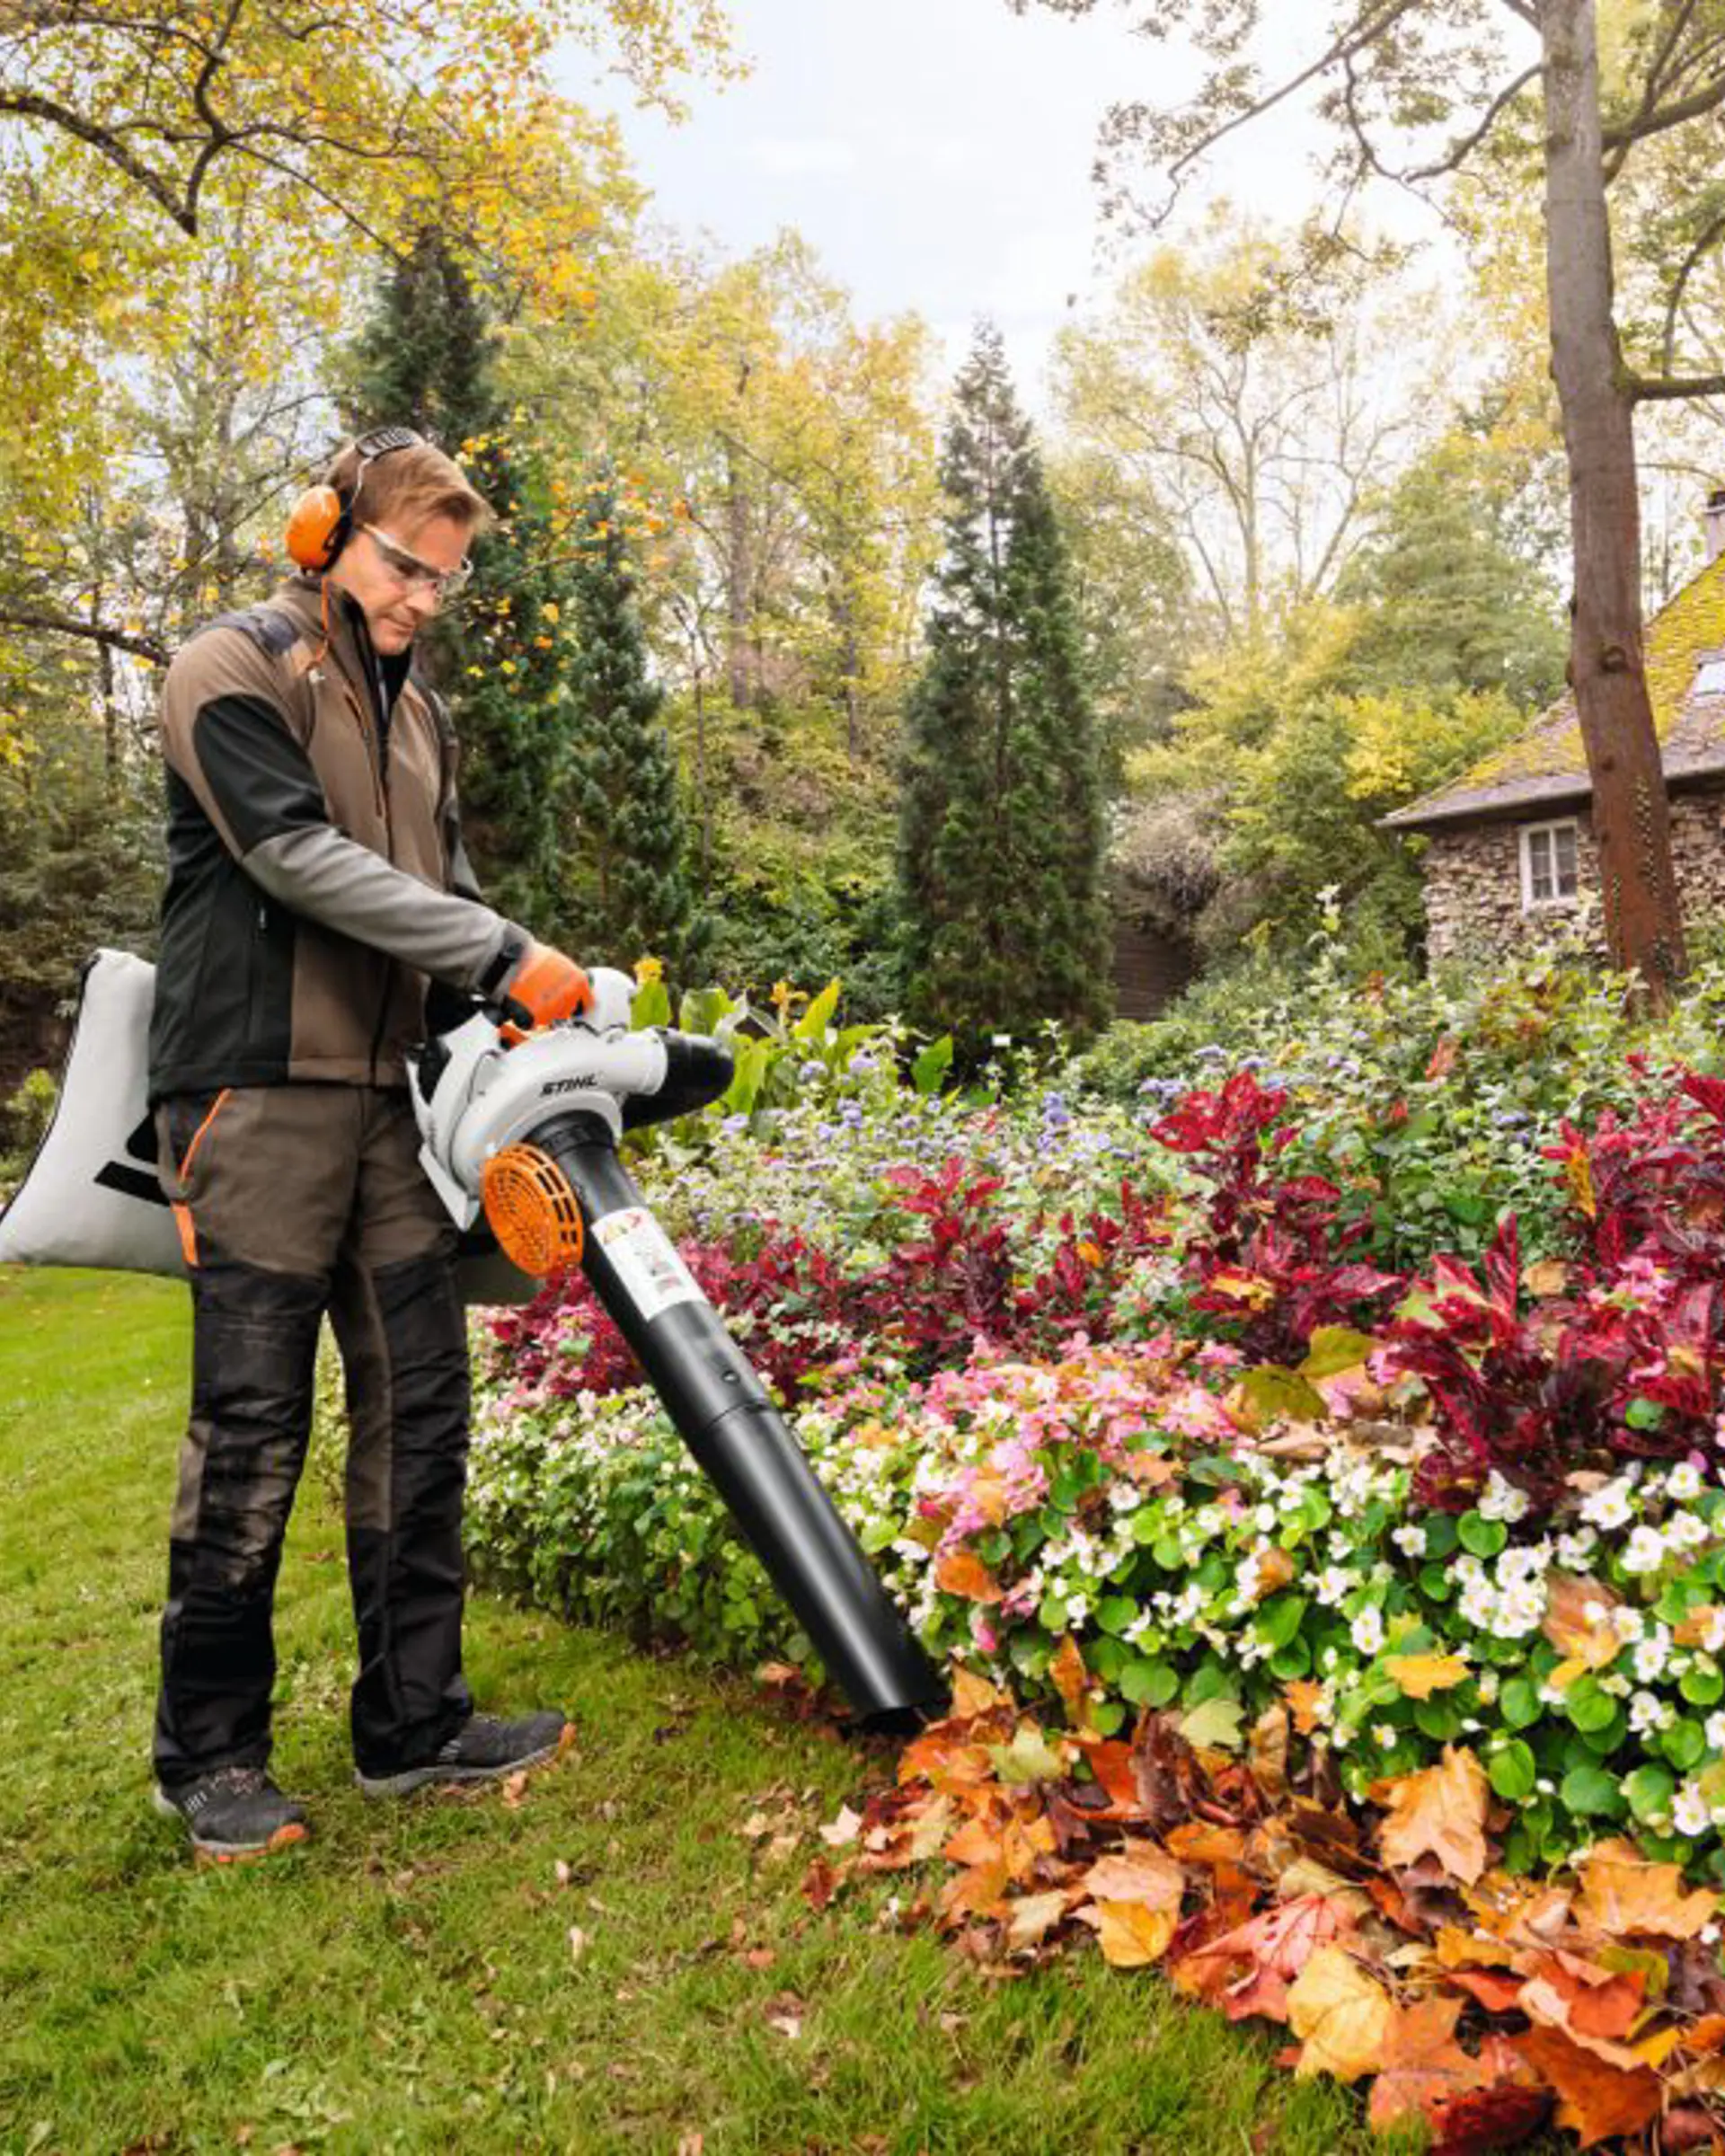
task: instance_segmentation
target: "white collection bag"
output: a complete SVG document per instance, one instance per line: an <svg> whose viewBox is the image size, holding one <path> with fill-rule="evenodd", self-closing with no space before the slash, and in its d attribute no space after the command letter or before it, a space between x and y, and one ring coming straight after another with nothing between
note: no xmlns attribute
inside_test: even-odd
<svg viewBox="0 0 1725 2156"><path fill-rule="evenodd" d="M171 1208L157 1178L155 1129L147 1101L147 1053L155 969L132 954L102 949L86 964L56 1110L19 1189L0 1215L0 1262L101 1268L184 1277L187 1271ZM509 1264L483 1234L464 1238L456 1274L464 1302L504 1304L529 1300L539 1286Z"/></svg>

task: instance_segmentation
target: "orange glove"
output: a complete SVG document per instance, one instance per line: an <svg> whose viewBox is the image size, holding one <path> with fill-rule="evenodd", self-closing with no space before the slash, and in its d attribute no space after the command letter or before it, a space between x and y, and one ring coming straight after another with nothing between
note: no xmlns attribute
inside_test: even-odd
<svg viewBox="0 0 1725 2156"><path fill-rule="evenodd" d="M528 1032L586 1011L592 1003L592 990L584 970L555 948L531 942L501 994L505 1021L500 1030L511 1040L524 1039Z"/></svg>

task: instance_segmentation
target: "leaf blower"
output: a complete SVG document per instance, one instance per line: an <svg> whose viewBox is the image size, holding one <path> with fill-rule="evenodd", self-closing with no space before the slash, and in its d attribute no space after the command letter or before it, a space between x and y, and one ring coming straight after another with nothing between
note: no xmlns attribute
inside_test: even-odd
<svg viewBox="0 0 1725 2156"><path fill-rule="evenodd" d="M592 1003L583 1013L510 1045L510 1032L482 1010L429 1044L413 1062L411 1090L426 1171L459 1227L471 1229L482 1211L507 1257L537 1279L579 1264L635 1355L674 1424L866 1727L906 1729L946 1710L947 1691L792 1438L759 1380L648 1207L617 1152L623 1132L686 1114L719 1098L731 1082L732 1057L719 1040L662 1029L630 1030L633 982L620 971L591 971Z"/></svg>

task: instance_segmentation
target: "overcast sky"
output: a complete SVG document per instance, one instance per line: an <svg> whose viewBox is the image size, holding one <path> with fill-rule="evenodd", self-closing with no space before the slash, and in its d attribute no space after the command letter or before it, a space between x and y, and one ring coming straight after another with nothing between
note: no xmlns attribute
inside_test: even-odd
<svg viewBox="0 0 1725 2156"><path fill-rule="evenodd" d="M631 110L622 115L637 171L666 220L686 231L708 230L728 253L743 253L793 224L815 244L828 272L849 288L865 316L915 310L943 338L956 364L978 314L991 314L1005 334L1022 392L1034 402L1051 332L1096 288L1101 227L1091 174L1097 124L1110 97L1147 96L1161 102L1197 79L1182 56L1129 34L1127 15L1103 0L1096 16L1074 21L1036 10L1021 18L1002 0L732 0L739 44L756 63L750 78L722 91L694 90L690 119L678 128ZM1269 212L1295 213L1314 196L1310 128L1259 123L1237 136L1216 181L1232 198ZM606 103L606 93L579 84L589 102Z"/></svg>

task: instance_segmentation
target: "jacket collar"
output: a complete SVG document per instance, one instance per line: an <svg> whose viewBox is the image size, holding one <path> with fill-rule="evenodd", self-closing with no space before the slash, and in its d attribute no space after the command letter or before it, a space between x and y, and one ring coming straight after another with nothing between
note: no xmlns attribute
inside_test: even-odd
<svg viewBox="0 0 1725 2156"><path fill-rule="evenodd" d="M271 602L289 612L306 630L321 639L327 633L330 652L354 688L376 703L381 695L385 718L392 712L412 668L412 649L394 655L380 655L374 650L363 609L347 592L333 585L327 587L327 615L325 606L325 579L319 575L303 572L279 587Z"/></svg>

